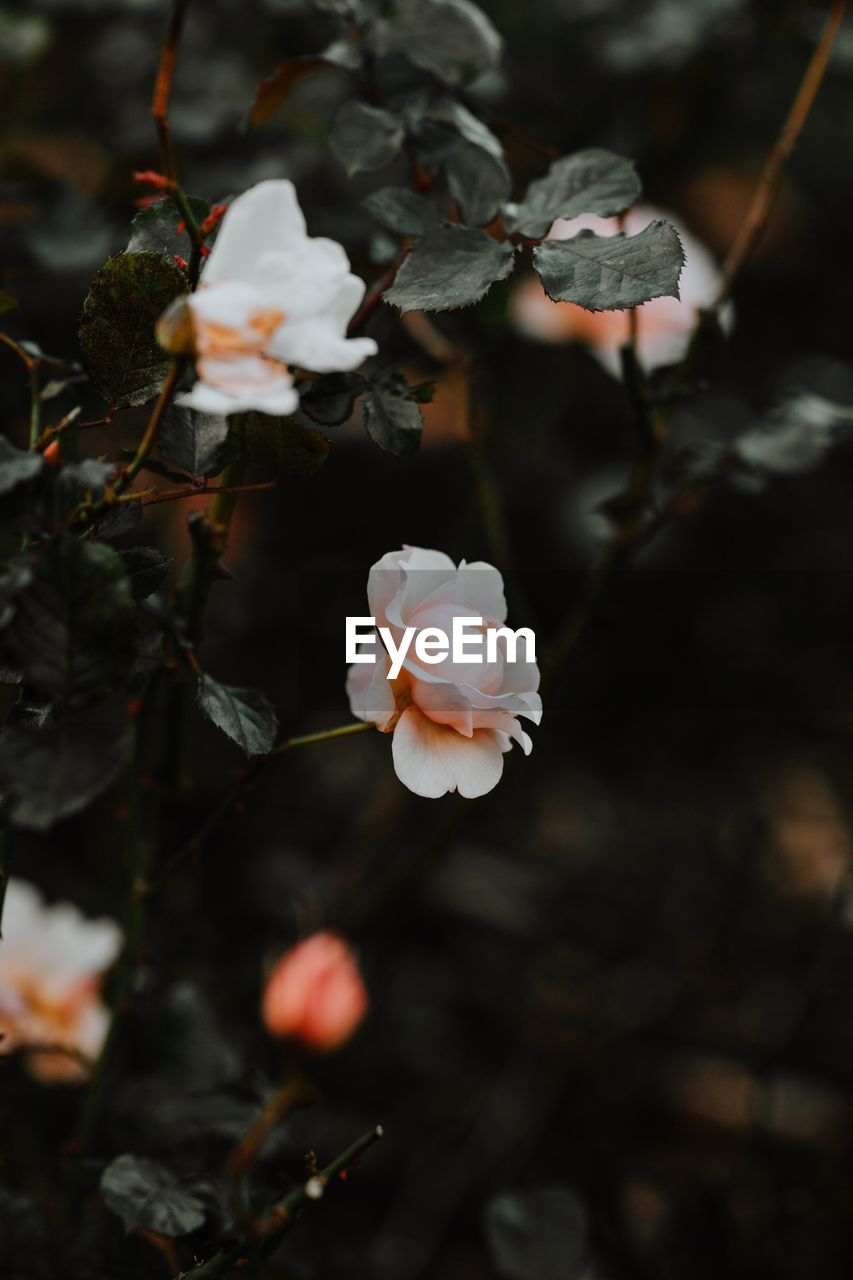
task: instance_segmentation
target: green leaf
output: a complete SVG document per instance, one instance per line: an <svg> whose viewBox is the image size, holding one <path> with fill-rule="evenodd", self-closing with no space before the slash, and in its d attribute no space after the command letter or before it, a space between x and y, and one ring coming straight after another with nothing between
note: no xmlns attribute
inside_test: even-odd
<svg viewBox="0 0 853 1280"><path fill-rule="evenodd" d="M383 450L397 456L405 456L416 451L420 443L423 427L423 419L418 397L423 387L409 388L403 376L395 371L377 378L363 400L364 423L369 436Z"/></svg>
<svg viewBox="0 0 853 1280"><path fill-rule="evenodd" d="M585 230L569 240L545 241L534 250L534 262L546 292L552 300L573 302L591 311L617 310L637 306L660 296L679 297L678 280L684 264L684 255L678 235L671 224L655 220L638 235L601 237Z"/></svg>
<svg viewBox="0 0 853 1280"><path fill-rule="evenodd" d="M58 822L81 811L107 790L132 760L133 734L130 722L120 707L99 705L47 723L41 727L26 725L6 727L0 739L0 784L8 803L10 820L16 827L45 832Z"/></svg>
<svg viewBox="0 0 853 1280"><path fill-rule="evenodd" d="M186 277L177 266L157 252L133 252L115 256L94 276L83 309L79 336L85 368L95 388L107 402L118 407L142 405L156 397L161 389L171 361L155 340L154 326L166 307L187 288Z"/></svg>
<svg viewBox="0 0 853 1280"><path fill-rule="evenodd" d="M187 1235L202 1226L206 1217L203 1203L197 1194L183 1185L169 1169L152 1160L125 1154L112 1161L101 1177L101 1191L106 1205L121 1218L127 1232L142 1228L170 1238Z"/></svg>
<svg viewBox="0 0 853 1280"><path fill-rule="evenodd" d="M419 236L438 226L442 220L438 209L423 197L406 188L387 187L374 192L363 201L363 205L376 220L396 233L406 236Z"/></svg>
<svg viewBox="0 0 853 1280"><path fill-rule="evenodd" d="M837 440L841 429L853 427L853 406L838 404L812 392L794 392L736 440L734 449L741 462L757 470L779 475L794 474L811 470L820 465Z"/></svg>
<svg viewBox="0 0 853 1280"><path fill-rule="evenodd" d="M621 213L635 203L641 192L640 180L631 161L603 149L588 149L555 161L545 176L532 182L522 202L505 206L503 218L507 231L535 239L545 235L556 218L570 219L585 213L607 216Z"/></svg>
<svg viewBox="0 0 853 1280"><path fill-rule="evenodd" d="M362 375L351 373L332 373L317 378L300 397L300 406L305 413L316 422L327 427L339 425L349 419L352 415L356 398L370 385Z"/></svg>
<svg viewBox="0 0 853 1280"><path fill-rule="evenodd" d="M519 1193L499 1195L489 1203L485 1216L486 1237L496 1272L504 1280L578 1280L589 1272L586 1214L580 1201L568 1187L552 1186Z"/></svg>
<svg viewBox="0 0 853 1280"><path fill-rule="evenodd" d="M278 731L278 723L275 710L263 694L255 690L229 686L216 681L205 674L198 683L198 703L205 715L249 756L268 754L274 746Z"/></svg>
<svg viewBox="0 0 853 1280"><path fill-rule="evenodd" d="M144 546L138 546L119 551L133 598L137 601L145 600L161 588L169 577L172 560L156 548Z"/></svg>
<svg viewBox="0 0 853 1280"><path fill-rule="evenodd" d="M40 453L18 450L5 436L0 436L0 495L8 493L19 485L30 482L44 470L44 462Z"/></svg>
<svg viewBox="0 0 853 1280"><path fill-rule="evenodd" d="M160 455L166 462L174 465L194 476L214 476L220 473L228 462L232 451L228 449L229 421L225 416L204 413L173 404L166 413L158 442Z"/></svg>
<svg viewBox="0 0 853 1280"><path fill-rule="evenodd" d="M329 137L330 146L350 176L362 171L379 169L392 161L400 151L404 138L404 129L401 120L389 111L358 101L350 101L342 104L335 117Z"/></svg>
<svg viewBox="0 0 853 1280"><path fill-rule="evenodd" d="M401 266L394 284L385 294L385 300L404 311L423 310L443 311L471 305L480 300L494 283L507 277L513 268L514 250L511 244L494 240L480 230L455 226L445 226L432 231L418 241Z"/></svg>
<svg viewBox="0 0 853 1280"><path fill-rule="evenodd" d="M468 0L398 0L393 9L393 17L378 26L378 52L383 55L398 54L407 58L412 64L429 72L448 84L456 86L464 85L497 66L501 58L503 43L500 35L484 12Z"/></svg>
<svg viewBox="0 0 853 1280"><path fill-rule="evenodd" d="M299 479L309 479L325 462L331 450L329 442L321 432L297 423L291 419L275 417L257 412L242 415L236 421L235 430L242 441L250 459L259 466L278 475Z"/></svg>
<svg viewBox="0 0 853 1280"><path fill-rule="evenodd" d="M471 142L460 140L450 153L446 163L446 173L450 194L457 203L464 219L469 225L484 226L491 222L498 209L506 199L511 189L511 177L505 161Z"/></svg>
<svg viewBox="0 0 853 1280"><path fill-rule="evenodd" d="M21 671L27 682L44 693L68 701L102 692L105 685L120 683L133 649L135 612L130 587L120 555L109 546L63 533L33 555L31 582L14 598L15 616L2 637L10 666Z"/></svg>
<svg viewBox="0 0 853 1280"><path fill-rule="evenodd" d="M172 259L176 254L188 260L192 247L188 232L178 228L184 218L178 207L170 197L166 197L138 211L131 224L131 232L126 252L132 253L145 252L158 252ZM207 201L190 196L187 202L197 223L201 224L209 214L210 207Z"/></svg>

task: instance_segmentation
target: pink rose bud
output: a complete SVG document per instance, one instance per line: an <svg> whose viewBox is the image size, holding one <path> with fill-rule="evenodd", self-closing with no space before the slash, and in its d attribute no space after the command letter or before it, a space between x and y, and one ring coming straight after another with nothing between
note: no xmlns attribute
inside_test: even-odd
<svg viewBox="0 0 853 1280"><path fill-rule="evenodd" d="M319 932L293 947L276 964L269 975L262 1003L262 1017L268 1031L273 1036L298 1040L314 1051L323 1052L335 1049L351 1036L364 1016L368 1005L367 993L360 973L351 951L343 939L329 932Z"/></svg>

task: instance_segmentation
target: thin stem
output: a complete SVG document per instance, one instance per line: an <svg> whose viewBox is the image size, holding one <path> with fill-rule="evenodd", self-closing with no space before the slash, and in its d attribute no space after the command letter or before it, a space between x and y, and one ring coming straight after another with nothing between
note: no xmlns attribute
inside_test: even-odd
<svg viewBox="0 0 853 1280"><path fill-rule="evenodd" d="M159 139L163 172L172 180L175 176L175 166L169 118L169 109L174 71L178 47L188 7L188 0L173 0L169 21L161 52L158 70L152 98L151 111Z"/></svg>
<svg viewBox="0 0 853 1280"><path fill-rule="evenodd" d="M725 261L723 272L723 281L717 305L729 298L736 277L753 250L766 226L779 184L782 170L793 150L814 103L826 71L834 41L847 9L847 0L834 0L822 32L788 115L763 168L745 219Z"/></svg>
<svg viewBox="0 0 853 1280"><path fill-rule="evenodd" d="M11 863L11 833L9 827L4 827L0 832L0 941L2 941L2 919L6 893L10 877Z"/></svg>
<svg viewBox="0 0 853 1280"><path fill-rule="evenodd" d="M179 1274L176 1280L201 1280L223 1274L247 1254L272 1241L293 1223L295 1216L300 1210L321 1199L327 1186L342 1173L358 1162L362 1154L384 1136L382 1126L377 1126L363 1135L321 1171L308 1179L276 1204L266 1219L258 1224L252 1241L238 1241L235 1245L221 1250L205 1263Z"/></svg>
<svg viewBox="0 0 853 1280"><path fill-rule="evenodd" d="M193 497L207 497L214 498L221 493L235 494L268 490L277 487L277 481L267 481L239 485L193 486L158 491L153 489L123 497L118 501L124 501L140 496L143 506L148 506L169 501Z"/></svg>
<svg viewBox="0 0 853 1280"><path fill-rule="evenodd" d="M241 799L270 761L298 747L316 744L365 732L376 728L372 723L359 721L332 729L292 737L279 744L266 756L258 756L245 771L235 786L205 820L190 840L165 863L161 876L151 888L152 893L160 888L167 878L188 861L198 855L209 837L231 810Z"/></svg>
<svg viewBox="0 0 853 1280"><path fill-rule="evenodd" d="M35 449L41 433L41 422L42 404L40 396L39 379L39 363L36 359L30 364L28 372L29 378L30 400L29 435L29 446L31 450Z"/></svg>
<svg viewBox="0 0 853 1280"><path fill-rule="evenodd" d="M228 1171L233 1181L238 1181L245 1176L256 1159L266 1137L294 1110L314 1103L319 1096L315 1087L301 1075L285 1080L255 1122L234 1149L228 1163Z"/></svg>

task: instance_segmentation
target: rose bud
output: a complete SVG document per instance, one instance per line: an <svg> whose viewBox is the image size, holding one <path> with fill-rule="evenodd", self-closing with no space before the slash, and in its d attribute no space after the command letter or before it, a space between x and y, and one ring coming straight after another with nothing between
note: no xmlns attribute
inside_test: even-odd
<svg viewBox="0 0 853 1280"><path fill-rule="evenodd" d="M268 1032L278 1038L295 1039L314 1052L325 1052L337 1048L351 1036L363 1018L368 1006L367 992L351 950L343 939L329 932L318 932L289 950L274 966L268 978L262 1005L262 1017Z"/></svg>

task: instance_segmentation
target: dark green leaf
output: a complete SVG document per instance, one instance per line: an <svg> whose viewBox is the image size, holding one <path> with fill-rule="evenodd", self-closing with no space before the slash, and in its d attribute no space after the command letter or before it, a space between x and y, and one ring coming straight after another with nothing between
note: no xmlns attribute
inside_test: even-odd
<svg viewBox="0 0 853 1280"><path fill-rule="evenodd" d="M422 235L440 224L441 218L438 209L422 196L406 188L387 187L374 192L363 201L363 205L377 221L400 235Z"/></svg>
<svg viewBox="0 0 853 1280"><path fill-rule="evenodd" d="M137 213L131 224L131 233L127 248L128 253L149 252L158 252L172 259L176 254L188 260L192 246L187 230L178 231L184 216L171 198L167 197L148 206ZM200 225L210 213L210 205L202 199L190 197L187 202L196 221Z"/></svg>
<svg viewBox="0 0 853 1280"><path fill-rule="evenodd" d="M790 395L735 441L735 451L742 462L755 469L773 474L794 474L814 469L822 462L836 441L841 430L853 426L853 407L835 403L811 392L799 392Z"/></svg>
<svg viewBox="0 0 853 1280"><path fill-rule="evenodd" d="M546 241L534 250L534 261L546 292L552 300L573 302L591 311L623 309L639 305L661 296L679 297L678 282L684 262L684 255L678 235L671 224L655 220L638 235L601 237L584 230L570 240Z"/></svg>
<svg viewBox="0 0 853 1280"><path fill-rule="evenodd" d="M419 447L423 426L423 419L419 404L422 387L409 388L400 373L389 373L376 380L364 398L363 405L365 427L371 439L382 449L397 456L404 456L412 453Z"/></svg>
<svg viewBox="0 0 853 1280"><path fill-rule="evenodd" d="M375 170L384 166L394 159L399 152L404 139L404 128L399 118L388 111L359 101L344 102L335 117L329 139L332 149L350 176L361 171Z"/></svg>
<svg viewBox="0 0 853 1280"><path fill-rule="evenodd" d="M274 746L278 730L278 724L275 711L264 695L256 690L232 687L218 682L205 674L198 684L198 702L204 714L249 756L268 754Z"/></svg>
<svg viewBox="0 0 853 1280"><path fill-rule="evenodd" d="M85 367L94 386L108 403L121 407L144 404L157 396L161 388L169 366L169 358L158 345L154 335L154 325L169 303L186 290L186 277L177 266L157 252L124 253L109 260L93 279L84 305L79 337Z"/></svg>
<svg viewBox="0 0 853 1280"><path fill-rule="evenodd" d="M43 471L44 463L41 454L17 449L6 437L0 436L0 495L7 493L19 485L31 481Z"/></svg>
<svg viewBox="0 0 853 1280"><path fill-rule="evenodd" d="M80 539L65 532L34 554L31 583L14 597L15 616L2 637L8 664L21 671L28 683L48 695L68 700L101 692L109 683L119 682L132 652L134 632L134 606L124 565L118 553L102 543Z"/></svg>
<svg viewBox="0 0 853 1280"><path fill-rule="evenodd" d="M545 176L531 183L522 202L505 206L504 222L508 231L534 238L544 236L556 218L570 219L584 213L609 216L622 212L634 204L641 192L640 180L631 161L603 149L588 149L555 161Z"/></svg>
<svg viewBox="0 0 853 1280"><path fill-rule="evenodd" d="M399 270L394 284L385 294L385 300L404 311L419 310L449 310L470 305L480 300L494 283L507 277L512 270L514 251L511 244L494 240L480 230L447 225L430 232L417 242Z"/></svg>
<svg viewBox="0 0 853 1280"><path fill-rule="evenodd" d="M379 51L384 54L402 54L412 63L451 85L464 85L499 64L503 43L501 37L484 12L468 0L398 0L393 9L393 16L378 27Z"/></svg>
<svg viewBox="0 0 853 1280"><path fill-rule="evenodd" d="M334 373L318 377L300 397L300 406L307 415L321 425L328 427L338 425L348 420L352 415L355 401L368 385L367 380L359 374L347 373Z"/></svg>
<svg viewBox="0 0 853 1280"><path fill-rule="evenodd" d="M167 411L159 439L159 450L162 458L194 476L215 476L221 472L229 460L229 450L227 446L229 435L228 417L205 413L175 405Z"/></svg>
<svg viewBox="0 0 853 1280"><path fill-rule="evenodd" d="M249 457L260 467L279 475L300 479L310 478L321 467L328 457L331 446L322 433L288 419L253 412L241 416L235 429L243 441Z"/></svg>
<svg viewBox="0 0 853 1280"><path fill-rule="evenodd" d="M586 1214L580 1201L569 1188L553 1186L515 1194L504 1194L491 1201L485 1215L486 1236L495 1269L502 1280L577 1280L589 1271Z"/></svg>
<svg viewBox="0 0 853 1280"><path fill-rule="evenodd" d="M171 1238L183 1236L199 1228L205 1221L204 1205L198 1195L184 1186L170 1170L155 1161L126 1154L115 1159L105 1170L101 1179L101 1189L106 1205L121 1218L127 1232L143 1228Z"/></svg>
<svg viewBox="0 0 853 1280"><path fill-rule="evenodd" d="M473 226L483 226L491 222L496 212L506 199L511 189L511 180L508 168L502 157L495 157L491 152L463 139L459 141L450 154L446 163L446 172L450 194L457 203L465 221Z"/></svg>
<svg viewBox="0 0 853 1280"><path fill-rule="evenodd" d="M0 739L0 784L9 803L9 819L20 828L45 831L59 821L81 811L108 789L131 760L133 744L132 727L122 709L114 706L99 706L37 726L6 727Z"/></svg>
<svg viewBox="0 0 853 1280"><path fill-rule="evenodd" d="M135 600L140 601L144 600L160 589L170 576L171 559L155 548L144 546L138 546L119 551L128 580L131 592Z"/></svg>

